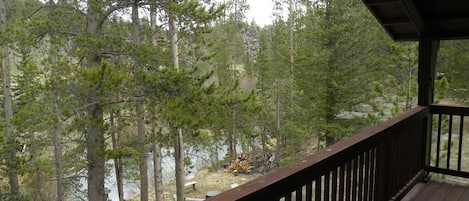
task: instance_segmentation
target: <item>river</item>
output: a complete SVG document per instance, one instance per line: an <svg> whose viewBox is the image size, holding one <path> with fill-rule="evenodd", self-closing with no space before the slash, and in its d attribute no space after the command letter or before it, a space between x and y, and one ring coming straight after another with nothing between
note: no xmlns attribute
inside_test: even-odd
<svg viewBox="0 0 469 201"><path fill-rule="evenodd" d="M190 151L186 152L191 154L186 154L191 160L193 166L189 167L186 167L186 179L189 180L194 177L198 170L200 170L210 165L211 157L209 151L205 150L200 151L191 149ZM108 192L108 199L112 201L118 201L117 183L113 160L109 160L105 163L108 170L105 182L105 186ZM163 182L166 183L175 179L174 164L173 149L162 149L163 158L162 160ZM128 199L130 197L139 193L139 181L131 178L126 178L124 181L124 199ZM150 151L147 155L149 181L150 186L153 186L153 155ZM138 166L133 167L124 167L124 174L127 175L131 173L138 173ZM81 191L86 191L87 182L84 176L80 181L82 187ZM226 155L226 149L221 149L218 153L218 159L220 160ZM83 200L86 200L86 195L74 195L79 197ZM86 175L85 171L80 174ZM148 190L152 191L153 187ZM73 197L72 200L76 200Z"/></svg>

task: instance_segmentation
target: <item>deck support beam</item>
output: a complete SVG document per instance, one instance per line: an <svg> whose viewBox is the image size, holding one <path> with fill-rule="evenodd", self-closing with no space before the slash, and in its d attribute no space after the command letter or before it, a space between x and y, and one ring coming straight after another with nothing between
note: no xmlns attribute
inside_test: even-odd
<svg viewBox="0 0 469 201"><path fill-rule="evenodd" d="M434 101L434 82L436 65L438 52L440 44L440 40L433 39L430 37L422 37L419 41L419 50L418 73L418 81L419 85L418 92L418 105L423 106L430 106ZM422 168L428 167L430 163L430 157L432 126L432 115L428 115L426 122L423 126L422 138L426 145L422 151L425 155L424 159L426 159L422 161Z"/></svg>
<svg viewBox="0 0 469 201"><path fill-rule="evenodd" d="M436 63L437 59L437 55L440 43L440 40L431 39L430 37L426 37L419 40L418 77L419 88L418 101L418 105L423 106L428 106L433 103L434 91L434 82Z"/></svg>

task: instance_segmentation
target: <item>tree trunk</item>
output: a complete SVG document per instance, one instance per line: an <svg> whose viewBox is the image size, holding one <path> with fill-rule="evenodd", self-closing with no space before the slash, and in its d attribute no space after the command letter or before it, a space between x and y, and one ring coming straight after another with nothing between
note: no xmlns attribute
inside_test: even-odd
<svg viewBox="0 0 469 201"><path fill-rule="evenodd" d="M57 122L56 128L55 129L53 133L53 145L54 151L55 167L56 181L56 185L57 201L64 201L63 177L62 172L63 167L62 160L62 151L60 143L60 135L62 131L62 122ZM54 103L55 110L56 116L60 116L57 103Z"/></svg>
<svg viewBox="0 0 469 201"><path fill-rule="evenodd" d="M87 94L87 104L90 106L87 108L86 121L87 158L88 164L88 184L87 188L88 192L88 201L103 201L107 199L105 188L105 150L104 129L103 110L102 106L99 102L100 98L96 90L90 90ZM86 16L87 20L87 25L86 30L90 37L100 38L100 34L102 18L102 12L98 5L100 3L96 1L88 1L88 12ZM101 56L97 49L91 47L88 49L87 64L87 68L98 68L101 64Z"/></svg>
<svg viewBox="0 0 469 201"><path fill-rule="evenodd" d="M175 150L175 165L176 189L177 201L185 201L184 188L185 177L184 160L184 152L183 135L182 128L177 128L177 132L176 134L174 146ZM171 49L171 58L173 65L175 69L179 69L179 63L178 40L178 32L177 27L176 16L170 10L169 15L169 26ZM176 3L174 0L172 3Z"/></svg>
<svg viewBox="0 0 469 201"><path fill-rule="evenodd" d="M406 111L410 110L412 107L412 98L411 94L412 92L412 66L409 66L408 71L408 77L407 90L406 97L405 110Z"/></svg>
<svg viewBox="0 0 469 201"><path fill-rule="evenodd" d="M293 121L293 117L294 95L294 65L295 59L294 32L295 13L294 4L293 0L288 0L289 8L289 20L288 24L289 34L289 56L290 58L289 62L290 66L289 73L289 96L288 113L289 113L288 117L288 121L291 122ZM287 144L287 136L290 136L289 133L285 133L284 143Z"/></svg>
<svg viewBox="0 0 469 201"><path fill-rule="evenodd" d="M148 170L146 153L147 151L145 145L145 113L144 100L138 104L136 109L138 118L137 125L138 141L140 152L139 168L140 174L140 201L148 201ZM138 0L133 0L132 5L132 11L131 15L132 21L132 40L134 45L138 45L140 42L139 29ZM135 57L133 58L135 67L138 68L139 60Z"/></svg>
<svg viewBox="0 0 469 201"><path fill-rule="evenodd" d="M154 174L154 183L155 195L156 201L163 201L163 196L164 188L163 190L162 165L162 160L161 147L159 142L155 140L153 144L153 154Z"/></svg>
<svg viewBox="0 0 469 201"><path fill-rule="evenodd" d="M170 13L169 22L171 50L171 60L175 69L179 69L179 60L178 41L178 32L177 27L176 16L173 14L175 13Z"/></svg>
<svg viewBox="0 0 469 201"><path fill-rule="evenodd" d="M280 118L280 87L279 80L278 76L275 85L276 83L276 144L274 162L275 167L277 167L279 163L281 151L281 146L282 146L281 142L282 138L280 129L281 125Z"/></svg>
<svg viewBox="0 0 469 201"><path fill-rule="evenodd" d="M44 179L43 176L42 178L43 172L39 171L35 171L37 172L34 172L30 175L31 179L31 184L33 187L33 191L31 196L33 200L38 201L45 201L43 193L45 185L44 187L43 183ZM32 143L29 147L30 152L31 154L31 158L38 158L39 156L35 154L39 153L38 144L40 143ZM32 160L30 164L32 169L39 170L40 168L37 160ZM27 135L32 136L33 136L33 132L31 131L32 130L28 131Z"/></svg>
<svg viewBox="0 0 469 201"><path fill-rule="evenodd" d="M121 160L121 156L119 155L113 159L114 161L114 167L116 176L118 195L119 201L124 201L123 179L123 172ZM112 111L110 118L110 131L112 143L112 148L115 152L119 147L119 140L118 129L116 125L116 121L115 116L117 113L117 120L119 120L119 111L115 113L113 112Z"/></svg>
<svg viewBox="0 0 469 201"><path fill-rule="evenodd" d="M281 103L281 91L280 86L281 78L281 74L280 70L282 65L281 62L279 48L280 50L279 44L281 41L279 30L276 27L272 40L274 50L273 54L275 63L274 66L274 74L275 86L273 86L275 91L273 97L275 98L274 102L275 106L275 129L274 133L276 142L275 143L275 150L273 154L273 159L272 161L274 166L277 167L279 163L283 144L282 143L283 139L281 129L281 109L283 109ZM277 27L281 20L282 6L282 1L278 0L274 0L274 22Z"/></svg>
<svg viewBox="0 0 469 201"><path fill-rule="evenodd" d="M229 144L228 149L227 157L228 155L233 161L237 158L236 157L233 153L234 153L233 140L234 136L233 138L233 133L231 132L227 132L228 137L227 137L228 142L227 143Z"/></svg>
<svg viewBox="0 0 469 201"><path fill-rule="evenodd" d="M175 141L175 169L176 185L176 189L177 201L183 201L185 200L184 189L185 176L184 161L184 152L183 145L184 147L183 140L183 133L181 128L178 128L177 131Z"/></svg>
<svg viewBox="0 0 469 201"><path fill-rule="evenodd" d="M161 139L157 137L155 137L153 143L153 160L154 170L153 174L154 178L154 183L155 197L156 201L163 201L164 197L163 196L164 191L163 186L162 162L162 158L160 141ZM150 4L150 26L152 31L151 40L152 45L156 47L157 45L157 41L158 37L157 32L157 10L156 0L152 0Z"/></svg>
<svg viewBox="0 0 469 201"><path fill-rule="evenodd" d="M143 104L144 103L142 103L137 106L137 112L138 120L137 124L138 130L138 142L140 150L140 162L139 166L140 174L140 200L143 201L148 201L148 170L147 159L146 155L147 151L145 147L145 124L144 120L145 116L145 110Z"/></svg>
<svg viewBox="0 0 469 201"><path fill-rule="evenodd" d="M103 132L103 110L102 106L98 104L94 104L93 106L89 107L87 116L88 114L87 137L87 149L88 171L88 201L103 201L107 199L104 182L105 176L105 144ZM91 97L88 102L93 103L96 101L97 96L93 92L89 92L89 97Z"/></svg>
<svg viewBox="0 0 469 201"><path fill-rule="evenodd" d="M2 49L0 56L2 57L3 83L4 106L5 116L6 135L5 146L7 149L7 158L8 156L7 164L10 188L12 194L14 195L19 192L19 184L16 166L17 161L16 151L17 153L17 146L15 140L13 123L11 121L13 117L12 99L10 69L10 65L8 57L9 55L9 49L7 44ZM7 28L7 20L6 18L7 12L5 0L0 0L0 25L1 29L5 32Z"/></svg>
<svg viewBox="0 0 469 201"><path fill-rule="evenodd" d="M413 73L413 69L411 55L411 49L408 49L408 83L406 97L406 104L405 111L412 109L412 89Z"/></svg>
<svg viewBox="0 0 469 201"><path fill-rule="evenodd" d="M151 35L151 41L152 45L156 47L157 45L158 36L157 31L157 9L156 0L151 0L150 5L150 27L152 32Z"/></svg>
<svg viewBox="0 0 469 201"><path fill-rule="evenodd" d="M330 125L334 123L336 115L335 110L337 103L337 86L332 85L337 78L335 76L337 69L336 59L337 57L337 48L333 39L329 35L326 39L326 44L328 48L332 50L332 52L327 59L327 65L328 69L325 81L326 90L325 107L325 117L324 117L326 125ZM333 135L330 128L324 129L326 147L330 146L336 142L336 136ZM329 29L332 25L331 12L331 2L327 0L326 5L326 25L325 29Z"/></svg>
<svg viewBox="0 0 469 201"><path fill-rule="evenodd" d="M63 117L59 107L59 102L60 98L57 92L57 86L52 87L53 99L53 105L55 114L59 120L56 124L56 126L53 132L52 141L53 142L54 156L56 183L56 191L57 195L56 200L59 201L64 201L65 197L63 185L63 175L62 151L61 140L60 136L63 130L63 124L65 123L60 121L60 117ZM52 65L57 66L57 51L59 48L57 44L51 44L50 57ZM53 0L50 0L49 3L53 7L55 4ZM54 39L57 37L54 35L49 36ZM51 72L55 74L55 70Z"/></svg>
<svg viewBox="0 0 469 201"><path fill-rule="evenodd" d="M263 121L262 120L261 131L260 135L261 137L262 152L262 156L264 156L264 157L268 155L267 141L266 130L265 122Z"/></svg>
<svg viewBox="0 0 469 201"><path fill-rule="evenodd" d="M234 161L237 157L237 146L236 125L236 110L237 109L233 108L233 123L232 127L231 144L231 152L232 158Z"/></svg>

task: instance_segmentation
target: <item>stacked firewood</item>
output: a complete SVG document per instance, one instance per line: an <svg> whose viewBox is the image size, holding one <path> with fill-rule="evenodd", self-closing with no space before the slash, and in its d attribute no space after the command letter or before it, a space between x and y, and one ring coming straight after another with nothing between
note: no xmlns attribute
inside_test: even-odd
<svg viewBox="0 0 469 201"><path fill-rule="evenodd" d="M239 155L228 167L227 170L227 172L232 173L249 173L251 170L251 162L249 159L249 155L244 153L244 154Z"/></svg>

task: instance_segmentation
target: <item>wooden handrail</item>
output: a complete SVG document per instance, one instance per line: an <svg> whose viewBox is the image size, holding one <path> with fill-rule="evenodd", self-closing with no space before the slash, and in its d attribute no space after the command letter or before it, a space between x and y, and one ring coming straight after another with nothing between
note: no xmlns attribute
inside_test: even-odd
<svg viewBox="0 0 469 201"><path fill-rule="evenodd" d="M437 104L433 104L430 108L430 113L435 114L445 114L458 115L469 116L469 107L465 106L453 106Z"/></svg>
<svg viewBox="0 0 469 201"><path fill-rule="evenodd" d="M329 196L333 198L339 196L344 197L363 197L363 200L389 200L396 194L419 172L423 169L422 165L425 155L422 151L424 145L423 140L423 128L429 113L429 107L419 106L381 124L368 129L292 164L283 167L207 200L209 201L260 200L278 200L282 198L289 201L292 196L296 196L296 200L309 200L308 196ZM399 164L392 163L404 163L402 168ZM333 187L329 189L331 182Z"/></svg>

